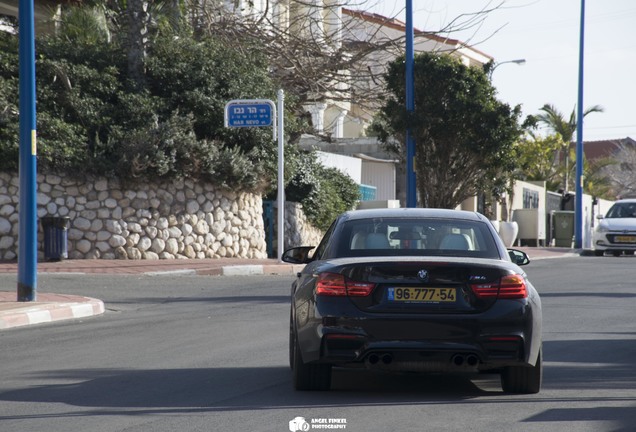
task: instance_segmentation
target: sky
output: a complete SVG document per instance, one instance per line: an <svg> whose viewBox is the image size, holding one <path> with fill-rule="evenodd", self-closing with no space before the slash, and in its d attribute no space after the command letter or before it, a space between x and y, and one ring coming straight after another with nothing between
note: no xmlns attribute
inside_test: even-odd
<svg viewBox="0 0 636 432"><path fill-rule="evenodd" d="M449 37L466 42L494 58L495 63L502 63L494 70L492 79L500 100L511 105L521 104L524 115L539 114L542 105L552 104L568 119L578 102L581 0L412 0L414 28L426 31L438 31L462 14L499 7L488 14L479 26L459 32L449 33ZM636 139L636 0L585 0L584 44L583 108L601 105L605 112L588 114L583 120L583 141L629 138ZM404 9L406 2L402 0L370 0L365 4L355 8L405 20ZM526 59L525 64L503 63L515 59Z"/></svg>

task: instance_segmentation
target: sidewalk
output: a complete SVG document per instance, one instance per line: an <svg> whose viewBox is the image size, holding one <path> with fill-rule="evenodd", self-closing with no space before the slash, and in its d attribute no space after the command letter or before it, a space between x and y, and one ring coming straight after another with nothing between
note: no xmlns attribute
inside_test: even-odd
<svg viewBox="0 0 636 432"><path fill-rule="evenodd" d="M69 274L82 275L86 274L141 275L184 274L218 276L261 275L293 275L302 270L303 266L282 263L275 259L263 259L251 260L231 259L171 260L69 260L38 263L38 274ZM16 292L0 292L0 330L29 325L72 319L83 318L104 313L105 307L101 300L87 297L37 292L37 302L16 302ZM566 248L548 248L519 247L529 254L531 261L580 255L582 251ZM12 274L18 276L18 262L0 262L0 274Z"/></svg>

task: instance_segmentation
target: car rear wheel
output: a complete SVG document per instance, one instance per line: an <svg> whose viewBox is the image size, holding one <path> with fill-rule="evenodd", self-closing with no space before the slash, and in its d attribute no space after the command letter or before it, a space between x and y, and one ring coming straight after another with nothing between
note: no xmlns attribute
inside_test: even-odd
<svg viewBox="0 0 636 432"><path fill-rule="evenodd" d="M289 339L289 365L292 370L293 370L294 366L294 349L295 345L294 338L293 317L291 313L290 314L290 318Z"/></svg>
<svg viewBox="0 0 636 432"><path fill-rule="evenodd" d="M542 352L540 351L536 364L533 366L514 366L504 368L501 374L501 385L504 392L508 393L531 394L539 393L542 381Z"/></svg>
<svg viewBox="0 0 636 432"><path fill-rule="evenodd" d="M596 256L602 256L604 255L604 251L602 250L594 250L595 257Z"/></svg>
<svg viewBox="0 0 636 432"><path fill-rule="evenodd" d="M309 363L302 362L302 356L296 335L293 340L294 349L293 350L293 382L295 390L329 390L331 385L331 379L332 365L327 364Z"/></svg>

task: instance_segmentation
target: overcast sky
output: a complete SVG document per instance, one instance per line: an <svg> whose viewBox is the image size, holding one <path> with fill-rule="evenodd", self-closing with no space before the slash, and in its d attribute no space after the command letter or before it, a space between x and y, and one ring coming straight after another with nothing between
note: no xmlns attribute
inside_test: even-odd
<svg viewBox="0 0 636 432"><path fill-rule="evenodd" d="M498 91L499 99L512 105L521 104L525 115L539 113L539 109L546 103L552 104L567 117L575 108L578 99L578 77L581 0L516 0L496 1L474 0L413 0L414 26L420 30L437 31L461 14L473 12L503 4L500 8L490 13L480 27L459 33L452 33L450 37L475 44L478 49L493 57L496 63L523 58L526 65L502 64L493 72L493 82ZM636 139L636 39L636 0L587 0L585 5L584 72L584 89L583 106L601 105L605 109L605 113L593 113L585 118L583 136L586 141L631 137ZM404 0L369 0L367 4L358 8L388 16L396 16L404 21Z"/></svg>

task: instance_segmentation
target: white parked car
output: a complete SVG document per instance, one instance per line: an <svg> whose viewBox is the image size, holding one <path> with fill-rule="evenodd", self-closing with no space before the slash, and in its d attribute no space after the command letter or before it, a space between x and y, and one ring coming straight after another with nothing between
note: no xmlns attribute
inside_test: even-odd
<svg viewBox="0 0 636 432"><path fill-rule="evenodd" d="M610 252L617 256L622 253L633 254L636 250L636 199L623 199L615 202L604 217L602 214L597 216L598 222L594 229L593 236L593 245L596 256L601 256L606 252Z"/></svg>

